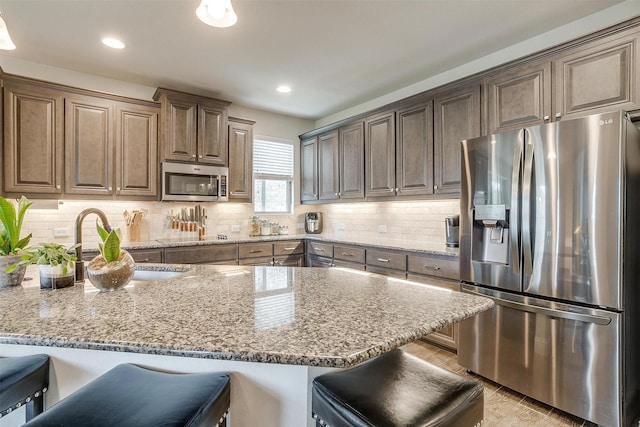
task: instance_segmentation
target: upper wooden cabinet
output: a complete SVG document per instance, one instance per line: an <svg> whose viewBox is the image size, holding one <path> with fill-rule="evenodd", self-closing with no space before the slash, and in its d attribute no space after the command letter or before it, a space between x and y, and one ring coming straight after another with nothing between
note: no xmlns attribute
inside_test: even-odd
<svg viewBox="0 0 640 427"><path fill-rule="evenodd" d="M339 128L339 189L338 196L342 199L364 199L364 125L362 121Z"/></svg>
<svg viewBox="0 0 640 427"><path fill-rule="evenodd" d="M157 122L158 108L81 95L70 95L65 98L65 194L75 195L125 197L138 198L157 198Z"/></svg>
<svg viewBox="0 0 640 427"><path fill-rule="evenodd" d="M114 105L112 101L93 97L78 95L72 95L65 98L65 193L79 195L114 195L113 187L114 169L114 140L115 122Z"/></svg>
<svg viewBox="0 0 640 427"><path fill-rule="evenodd" d="M37 193L53 195L61 194L63 182L64 102L63 94L58 91L4 77L4 157L3 161L4 171L4 193Z"/></svg>
<svg viewBox="0 0 640 427"><path fill-rule="evenodd" d="M229 118L229 171L228 184L229 192L228 196L230 201L243 202L251 203L253 194L253 125L255 122L247 120L235 118Z"/></svg>
<svg viewBox="0 0 640 427"><path fill-rule="evenodd" d="M334 129L318 136L318 189L319 191L318 200L333 200L339 198L339 129Z"/></svg>
<svg viewBox="0 0 640 427"><path fill-rule="evenodd" d="M157 199L157 128L159 111L158 104L91 92L18 77L5 77L4 109L5 133L4 156L4 192L8 194L23 194L39 197L87 197L137 199Z"/></svg>
<svg viewBox="0 0 640 427"><path fill-rule="evenodd" d="M153 98L162 103L162 119L160 125L163 160L171 160L203 163L228 166L227 112L228 102L194 95L162 88L158 88Z"/></svg>
<svg viewBox="0 0 640 427"><path fill-rule="evenodd" d="M488 110L489 134L540 124L551 120L552 84L551 62L545 61L541 63L528 64L499 70L486 78L485 85L488 102Z"/></svg>
<svg viewBox="0 0 640 427"><path fill-rule="evenodd" d="M640 109L640 72L638 65L640 58L639 36L638 29L623 32L623 33L585 44L567 54L558 57L555 61L555 119L571 118L615 109L624 110Z"/></svg>
<svg viewBox="0 0 640 427"><path fill-rule="evenodd" d="M316 136L302 140L300 154L301 160L300 164L301 166L300 177L301 181L300 188L300 196L301 202L314 201L318 199L318 141Z"/></svg>
<svg viewBox="0 0 640 427"><path fill-rule="evenodd" d="M366 119L365 126L365 193L367 198L384 198L395 196L396 180L396 152L395 111L389 111L372 116Z"/></svg>
<svg viewBox="0 0 640 427"><path fill-rule="evenodd" d="M481 136L482 128L481 95L481 86L478 80L450 90L434 97L434 194L449 194L458 195L460 191L461 163L461 140Z"/></svg>
<svg viewBox="0 0 640 427"><path fill-rule="evenodd" d="M158 118L159 108L118 102L116 106L116 132L115 137L116 157L115 165L116 181L116 196L123 196L156 198L158 193L158 162L157 158L158 146Z"/></svg>
<svg viewBox="0 0 640 427"><path fill-rule="evenodd" d="M401 109L397 111L396 132L396 186L395 191L398 196L420 196L433 194L433 112L432 101Z"/></svg>

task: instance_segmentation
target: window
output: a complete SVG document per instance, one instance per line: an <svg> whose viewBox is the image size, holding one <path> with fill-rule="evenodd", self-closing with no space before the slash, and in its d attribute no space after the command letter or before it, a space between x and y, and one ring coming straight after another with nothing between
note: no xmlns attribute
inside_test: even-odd
<svg viewBox="0 0 640 427"><path fill-rule="evenodd" d="M293 201L294 149L292 142L279 142L270 140L256 139L253 146L253 168L254 190L254 213L292 213Z"/></svg>

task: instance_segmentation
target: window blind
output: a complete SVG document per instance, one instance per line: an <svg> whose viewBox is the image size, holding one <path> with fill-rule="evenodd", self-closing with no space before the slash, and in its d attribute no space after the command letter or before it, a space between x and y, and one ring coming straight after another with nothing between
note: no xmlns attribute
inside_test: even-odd
<svg viewBox="0 0 640 427"><path fill-rule="evenodd" d="M293 161L294 149L293 144L287 143L257 140L254 140L253 151L253 169L254 175L263 177L267 176L292 177L294 173L293 166Z"/></svg>

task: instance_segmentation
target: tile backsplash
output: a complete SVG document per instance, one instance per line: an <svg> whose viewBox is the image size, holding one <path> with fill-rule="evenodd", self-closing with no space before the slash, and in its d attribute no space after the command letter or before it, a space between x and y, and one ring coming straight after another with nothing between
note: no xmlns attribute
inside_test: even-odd
<svg viewBox="0 0 640 427"><path fill-rule="evenodd" d="M262 217L288 226L290 234L305 233L297 227L304 222L304 213L308 211L318 211L323 213L324 227L322 236L351 239L360 241L385 239L403 241L410 243L429 241L436 243L445 243L444 217L459 213L459 199L438 201L424 201L353 203L317 205L297 205L292 215L259 215ZM33 233L32 243L48 242L73 243L75 236L75 218L82 210L91 207L98 208L105 213L111 225L123 229L124 241L128 240L123 212L146 208L148 212L140 224L140 241L186 237L182 232L169 228L169 216L184 207L194 207L194 203L95 201L64 201L59 202L58 209L44 209L32 208L26 214L23 233ZM206 228L208 237L224 233L230 238L248 236L249 218L253 215L253 205L230 203L201 203L207 212ZM96 216L91 214L85 218L82 229L83 241L89 246L95 246L98 241L95 225Z"/></svg>

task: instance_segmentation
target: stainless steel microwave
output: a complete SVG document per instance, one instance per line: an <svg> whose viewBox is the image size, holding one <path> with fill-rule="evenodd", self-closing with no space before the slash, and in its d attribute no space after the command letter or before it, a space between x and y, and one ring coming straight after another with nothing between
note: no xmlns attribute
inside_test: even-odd
<svg viewBox="0 0 640 427"><path fill-rule="evenodd" d="M162 188L162 201L199 201L203 202L212 201L228 201L227 189L228 167L222 167L203 165L162 162L162 176L161 180Z"/></svg>

